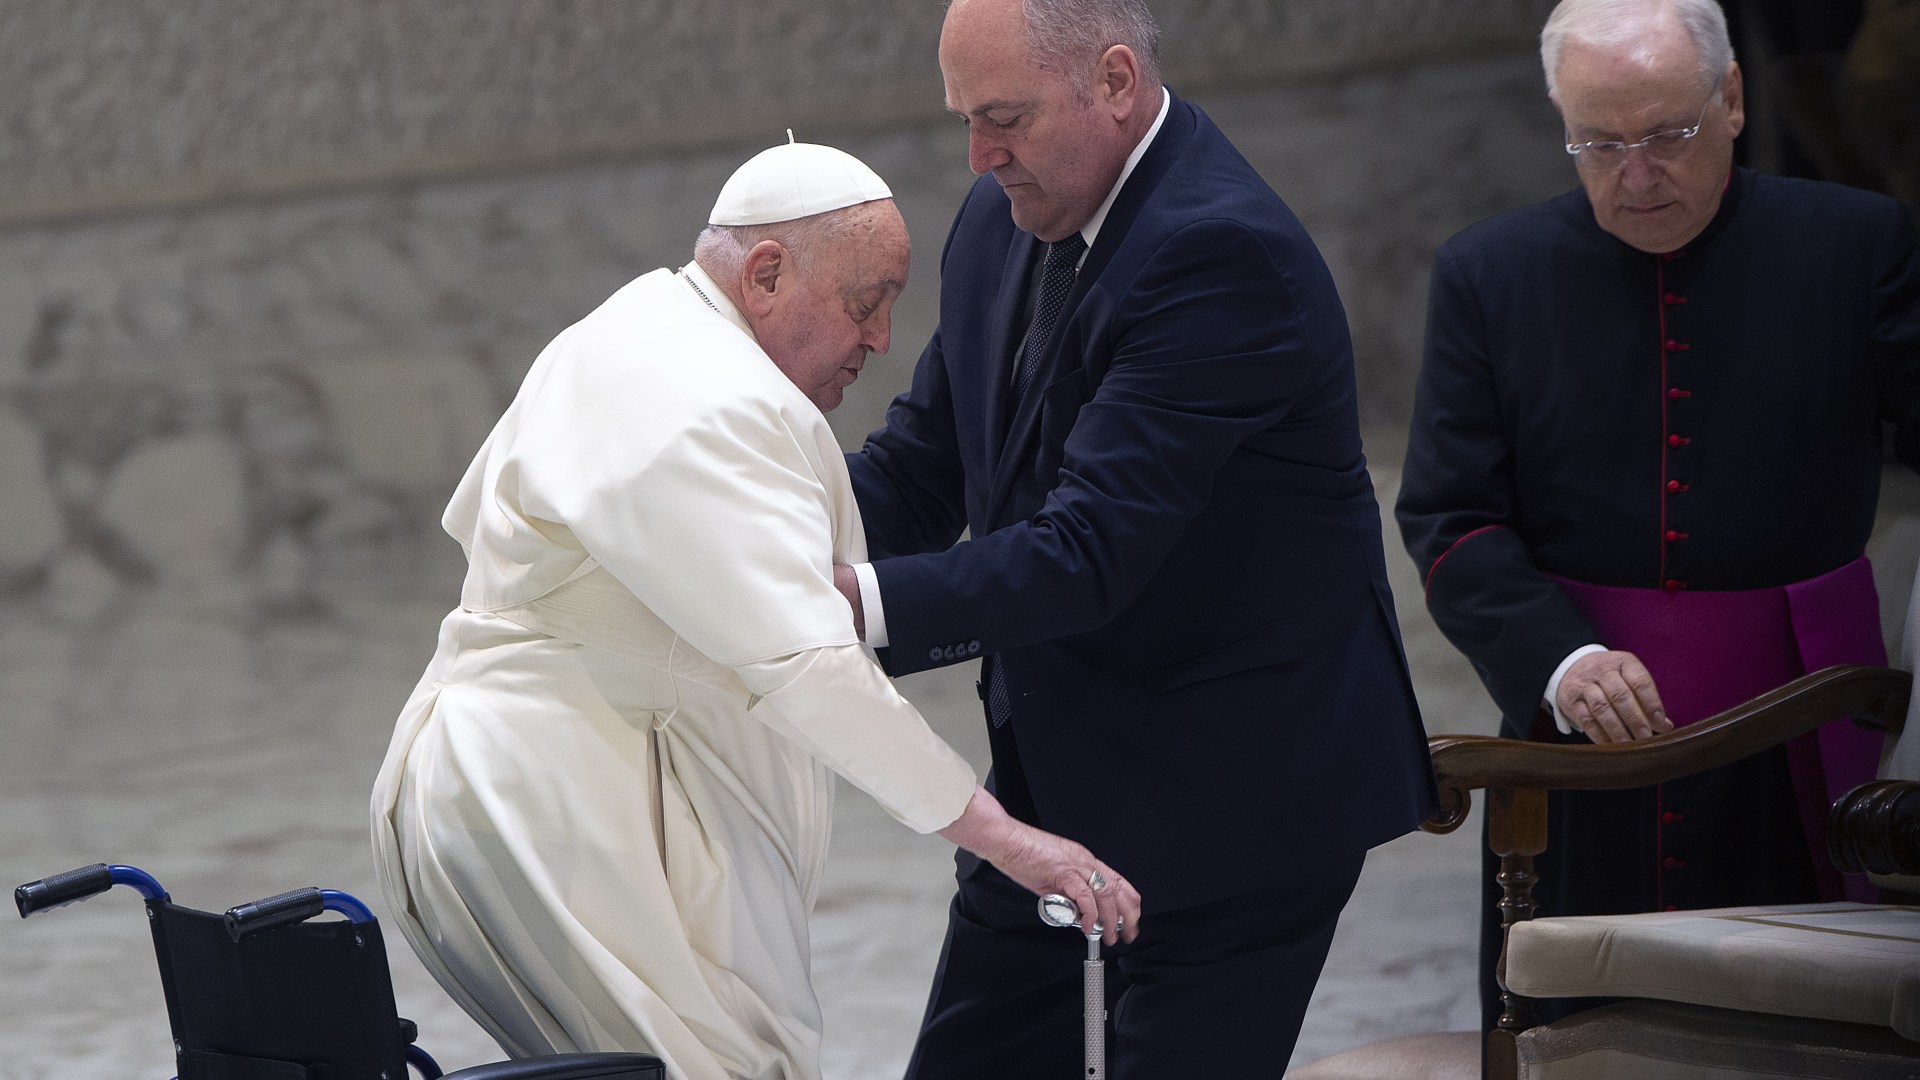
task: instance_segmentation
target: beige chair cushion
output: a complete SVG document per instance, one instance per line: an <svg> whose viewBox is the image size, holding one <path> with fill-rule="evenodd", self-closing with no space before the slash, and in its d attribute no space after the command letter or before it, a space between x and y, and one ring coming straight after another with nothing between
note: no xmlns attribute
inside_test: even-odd
<svg viewBox="0 0 1920 1080"><path fill-rule="evenodd" d="M1836 1080L1909 1080L1920 1075L1920 1046L1883 1028L1649 1001L1639 1001L1585 1011L1551 1025L1530 1029L1518 1036L1517 1053L1522 1080Z"/></svg>
<svg viewBox="0 0 1920 1080"><path fill-rule="evenodd" d="M1920 908L1836 903L1531 920L1512 927L1507 964L1508 986L1517 993L1534 997L1605 996L1652 998L1740 1010L1889 1027L1909 1039L1920 1040Z"/></svg>

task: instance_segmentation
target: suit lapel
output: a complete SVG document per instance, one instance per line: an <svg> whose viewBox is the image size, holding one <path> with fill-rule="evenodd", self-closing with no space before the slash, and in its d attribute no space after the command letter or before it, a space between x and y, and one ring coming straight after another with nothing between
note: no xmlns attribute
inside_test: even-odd
<svg viewBox="0 0 1920 1080"><path fill-rule="evenodd" d="M1001 289L990 310L985 338L988 344L985 420L988 432L983 444L990 449L989 474L997 477L1005 448L1013 371L1024 330L1022 315L1037 261L1035 257L1039 245L1032 234L1015 230L1000 277Z"/></svg>

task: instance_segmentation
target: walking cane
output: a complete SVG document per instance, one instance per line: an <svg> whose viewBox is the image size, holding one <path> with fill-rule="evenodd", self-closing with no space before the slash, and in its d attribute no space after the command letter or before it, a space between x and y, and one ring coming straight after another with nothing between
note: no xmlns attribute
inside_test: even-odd
<svg viewBox="0 0 1920 1080"><path fill-rule="evenodd" d="M1081 928L1087 942L1087 957L1083 964L1083 984L1085 1080L1106 1080L1104 964L1100 954L1102 930L1097 921L1082 929L1076 907L1070 899L1058 894L1049 894L1040 898L1038 907L1041 920L1051 926Z"/></svg>

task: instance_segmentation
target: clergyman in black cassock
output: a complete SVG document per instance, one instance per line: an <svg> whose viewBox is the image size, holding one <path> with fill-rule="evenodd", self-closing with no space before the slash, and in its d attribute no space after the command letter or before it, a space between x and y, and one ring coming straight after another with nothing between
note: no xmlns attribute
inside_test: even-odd
<svg viewBox="0 0 1920 1080"><path fill-rule="evenodd" d="M1920 466L1920 265L1914 225L1893 199L1836 185L1771 177L1730 166L1740 116L1739 69L1728 60L1707 96L1687 88L1706 51L1668 23L1649 31L1680 63L1642 72L1675 102L1615 124L1589 86L1568 79L1593 57L1566 43L1557 94L1584 187L1470 227L1441 247L1433 271L1426 345L1397 516L1438 625L1474 665L1499 708L1507 737L1585 741L1555 724L1550 690L1586 647L1633 653L1644 662L1672 723L1690 723L1829 662L1885 663L1871 575L1863 557L1878 497L1886 420L1900 461ZM1694 779L1630 792L1564 792L1550 801L1548 854L1540 861L1539 915L1595 914L1838 898L1846 886L1824 859L1824 804L1851 783L1870 778L1876 737L1839 720L1797 744ZM1490 872L1482 986L1491 1024L1499 924ZM1658 221L1663 197L1685 210Z"/></svg>

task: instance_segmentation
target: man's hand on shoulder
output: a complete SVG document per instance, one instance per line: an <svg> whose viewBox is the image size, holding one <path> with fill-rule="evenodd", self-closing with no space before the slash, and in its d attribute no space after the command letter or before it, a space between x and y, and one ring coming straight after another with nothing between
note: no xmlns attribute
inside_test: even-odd
<svg viewBox="0 0 1920 1080"><path fill-rule="evenodd" d="M1673 730L1649 672L1634 654L1616 649L1587 654L1574 662L1561 679L1556 700L1559 708L1573 728L1597 743L1632 741Z"/></svg>
<svg viewBox="0 0 1920 1080"><path fill-rule="evenodd" d="M860 587L857 575L850 565L835 563L833 567L834 585L847 601L852 611L856 634L864 641L866 637Z"/></svg>

